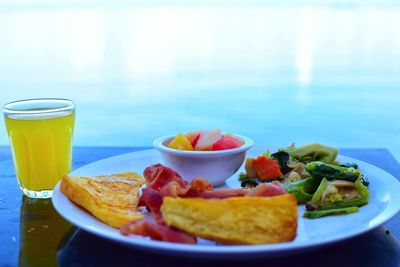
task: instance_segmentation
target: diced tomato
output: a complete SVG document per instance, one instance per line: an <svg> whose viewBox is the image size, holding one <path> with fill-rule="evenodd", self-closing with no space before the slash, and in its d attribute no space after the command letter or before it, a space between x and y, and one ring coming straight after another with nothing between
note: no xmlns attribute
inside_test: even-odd
<svg viewBox="0 0 400 267"><path fill-rule="evenodd" d="M267 158L264 156L260 156L258 157L252 161L252 163L257 173L258 178L263 179L270 179L282 177L282 174L279 168L279 164L274 160L269 158Z"/></svg>
<svg viewBox="0 0 400 267"><path fill-rule="evenodd" d="M220 150L231 149L239 147L242 145L243 145L243 141L231 135L224 135L222 138L215 142L212 146L212 150Z"/></svg>

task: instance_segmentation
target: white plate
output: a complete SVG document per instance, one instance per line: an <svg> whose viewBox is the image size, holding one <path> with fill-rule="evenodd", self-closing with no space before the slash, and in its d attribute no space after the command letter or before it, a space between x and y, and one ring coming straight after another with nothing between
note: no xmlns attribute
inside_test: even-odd
<svg viewBox="0 0 400 267"><path fill-rule="evenodd" d="M285 243L261 245L241 245L229 246L217 245L211 241L202 240L196 245L189 245L155 241L139 236L124 236L117 230L101 222L75 205L59 191L59 184L55 187L52 200L55 208L64 218L80 228L96 235L134 247L171 254L211 256L218 257L224 256L237 257L258 254L265 256L299 251L329 244L367 232L380 225L395 215L400 209L400 182L388 173L372 165L348 157L340 156L337 158L342 162L357 162L362 172L370 179L370 204L360 208L358 213L341 216L326 217L312 220L302 218L304 211L304 205L299 206L299 219L297 236L294 241ZM141 174L147 165L162 162L158 152L151 149L120 155L95 162L73 171L71 175L96 175L109 174L130 171L134 171ZM248 155L253 157L264 152L265 147L255 147L249 151ZM227 187L239 187L238 176L234 175L227 182Z"/></svg>

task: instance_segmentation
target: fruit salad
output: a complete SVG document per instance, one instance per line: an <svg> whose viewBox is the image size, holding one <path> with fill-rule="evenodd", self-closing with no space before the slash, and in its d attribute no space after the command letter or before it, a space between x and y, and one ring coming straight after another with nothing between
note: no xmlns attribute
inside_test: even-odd
<svg viewBox="0 0 400 267"><path fill-rule="evenodd" d="M170 148L179 150L200 151L211 151L231 149L240 147L244 144L243 140L237 137L232 134L222 134L220 129L212 129L214 130L203 131L205 130L191 132L187 133L179 133L166 145Z"/></svg>

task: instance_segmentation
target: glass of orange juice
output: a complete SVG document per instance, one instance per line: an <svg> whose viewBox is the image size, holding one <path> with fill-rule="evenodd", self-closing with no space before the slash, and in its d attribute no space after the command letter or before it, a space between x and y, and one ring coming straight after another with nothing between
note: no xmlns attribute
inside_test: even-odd
<svg viewBox="0 0 400 267"><path fill-rule="evenodd" d="M16 101L4 105L4 109L5 122L11 146L15 170L19 185L23 193L30 198L51 198L54 187L63 175L71 171L72 155L72 138L74 129L75 113L75 106L72 100L64 99L59 99L50 98L46 99L32 99Z"/></svg>

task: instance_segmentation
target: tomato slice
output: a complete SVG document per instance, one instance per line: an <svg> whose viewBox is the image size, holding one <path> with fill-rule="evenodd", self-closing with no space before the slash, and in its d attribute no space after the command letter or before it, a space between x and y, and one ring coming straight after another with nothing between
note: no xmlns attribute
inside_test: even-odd
<svg viewBox="0 0 400 267"><path fill-rule="evenodd" d="M258 178L263 179L269 179L278 178L282 177L282 174L280 170L279 165L275 160L268 158L264 156L259 156L255 159L254 159L252 163L257 173Z"/></svg>

